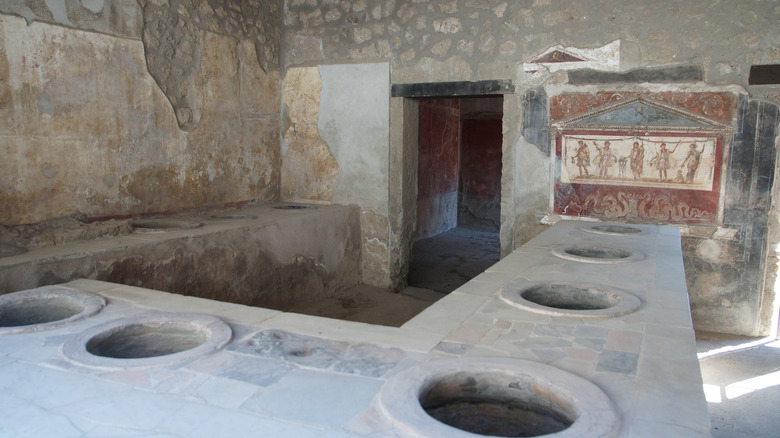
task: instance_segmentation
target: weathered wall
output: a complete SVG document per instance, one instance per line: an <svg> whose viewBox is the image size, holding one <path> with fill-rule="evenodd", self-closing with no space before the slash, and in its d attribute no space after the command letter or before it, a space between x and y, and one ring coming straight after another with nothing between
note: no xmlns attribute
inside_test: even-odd
<svg viewBox="0 0 780 438"><path fill-rule="evenodd" d="M284 66L389 61L392 83L405 83L509 79L516 92L504 95L501 197L501 230L502 254L506 254L546 228L541 219L551 212L552 174L551 144L548 131L548 97L565 92L595 93L605 90L620 92L705 92L727 88L731 92L780 103L780 94L776 86L751 86L746 83L750 65L780 63L780 35L775 24L780 20L780 6L770 2L746 3L738 0L685 2L669 1L630 2L590 0L572 3L553 0L528 0L513 2L497 0L419 0L408 2L380 0L342 1L287 1L283 12ZM609 76L599 72L574 75L548 64L531 73L523 66L556 46L562 49L573 47L587 50L595 56L582 64L585 68L624 73L631 69L644 69L625 75ZM719 304L714 312L695 313L698 325L714 330L755 334L759 325L756 305L750 304L747 311ZM761 282L754 279L747 282L738 281L747 292L740 299L755 303L762 302ZM764 215L740 215L740 230L766 227ZM689 267L689 288L708 296L700 281L705 272ZM404 129L408 121L401 116L391 120L391 132ZM745 267L757 272L764 266L759 253ZM405 174L401 161L391 162L390 174ZM407 150L400 134L390 150ZM730 265L729 251L720 254L717 264ZM739 242L741 255L757 237ZM670 67L659 75L647 68ZM621 41L603 50L597 49L617 40ZM405 260L394 260L390 263L403 264ZM752 147L736 142L737 147Z"/></svg>
<svg viewBox="0 0 780 438"><path fill-rule="evenodd" d="M177 210L258 199L277 199L279 183L279 73L272 71L264 72L258 62L254 43L209 32L202 33L202 63L192 78L201 112L199 127L189 133L179 130L171 105L147 70L143 44L138 40L35 22L28 26L23 19L0 14L0 154L4 157L0 166L0 223L7 225L29 223L76 212L92 217L118 216ZM140 15L129 13L126 18L135 24ZM113 11L119 5L108 2L105 10ZM135 26L130 36L137 38Z"/></svg>
<svg viewBox="0 0 780 438"><path fill-rule="evenodd" d="M283 88L284 120L287 126L283 139L282 182L281 199L291 201L326 202L358 205L361 209L361 224L363 232L363 278L366 283L384 287L390 287L389 238L388 215L389 209L388 176L389 166L389 66L385 63L366 63L351 65L330 65L289 68L285 76Z"/></svg>
<svg viewBox="0 0 780 438"><path fill-rule="evenodd" d="M420 101L419 108L417 195L417 222L415 234L415 240L427 238L456 227L458 218L458 181L460 165L460 101L456 99L432 99Z"/></svg>
<svg viewBox="0 0 780 438"><path fill-rule="evenodd" d="M56 255L44 249L32 250L23 258L0 258L0 294L84 278L94 279L234 303L285 310L303 302L314 302L330 297L335 292L351 288L360 283L361 238L359 209L353 206L324 206L303 210L276 210L271 207L263 206L237 212L241 214L256 215L256 219L236 222L198 217L188 219L204 222L204 226L183 233L179 230L139 234L135 233L96 242L82 241L63 248Z"/></svg>

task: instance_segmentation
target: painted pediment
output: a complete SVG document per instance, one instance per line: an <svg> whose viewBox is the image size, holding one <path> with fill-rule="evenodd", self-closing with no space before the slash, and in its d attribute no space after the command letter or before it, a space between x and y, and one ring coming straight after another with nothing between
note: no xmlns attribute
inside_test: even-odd
<svg viewBox="0 0 780 438"><path fill-rule="evenodd" d="M642 129L696 131L724 131L729 130L728 126L721 123L693 113L647 100L641 97L637 97L628 101L590 111L567 120L557 123L556 127L564 129Z"/></svg>
<svg viewBox="0 0 780 438"><path fill-rule="evenodd" d="M539 64L550 63L573 62L581 62L586 61L562 50L557 49L545 54L534 60L529 62Z"/></svg>

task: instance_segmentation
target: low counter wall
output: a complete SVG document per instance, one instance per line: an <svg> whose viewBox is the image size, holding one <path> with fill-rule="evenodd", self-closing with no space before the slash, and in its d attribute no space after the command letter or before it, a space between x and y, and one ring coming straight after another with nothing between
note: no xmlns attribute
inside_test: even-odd
<svg viewBox="0 0 780 438"><path fill-rule="evenodd" d="M163 229L138 228L131 234L94 240L72 242L61 245L38 248L16 256L0 258L0 294L83 278L123 284L234 303L285 310L291 303L322 299L334 291L352 287L360 283L361 239L359 212L358 207L333 205L301 205L275 204L247 208L220 213L174 218L184 224L201 223L197 228Z"/></svg>

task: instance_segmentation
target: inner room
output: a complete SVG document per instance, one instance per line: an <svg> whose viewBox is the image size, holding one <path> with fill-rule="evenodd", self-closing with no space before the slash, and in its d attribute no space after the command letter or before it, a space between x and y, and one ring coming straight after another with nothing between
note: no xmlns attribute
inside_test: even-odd
<svg viewBox="0 0 780 438"><path fill-rule="evenodd" d="M416 227L407 285L417 288L429 289L444 294L451 292L498 261L500 257L499 240L501 196L501 163L503 98L500 94L474 97L432 98L418 100L419 116Z"/></svg>

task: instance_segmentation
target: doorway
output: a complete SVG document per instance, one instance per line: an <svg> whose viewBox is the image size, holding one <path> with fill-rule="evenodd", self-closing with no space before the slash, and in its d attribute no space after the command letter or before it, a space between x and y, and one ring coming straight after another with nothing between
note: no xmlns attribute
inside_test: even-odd
<svg viewBox="0 0 780 438"><path fill-rule="evenodd" d="M418 134L417 203L416 226L407 281L409 286L432 290L444 294L449 293L476 276L500 259L499 237L501 193L503 95L490 96L422 99L418 103Z"/></svg>

